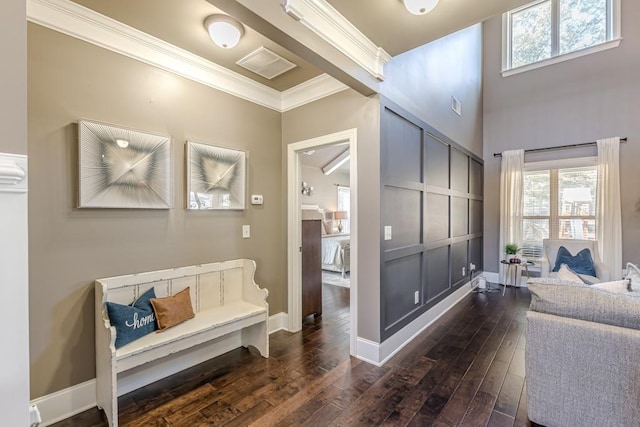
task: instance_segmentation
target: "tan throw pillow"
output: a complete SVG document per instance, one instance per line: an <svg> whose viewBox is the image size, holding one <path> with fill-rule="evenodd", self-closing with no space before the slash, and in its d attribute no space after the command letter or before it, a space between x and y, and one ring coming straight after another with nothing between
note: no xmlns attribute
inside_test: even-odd
<svg viewBox="0 0 640 427"><path fill-rule="evenodd" d="M188 287L173 296L164 298L153 298L150 300L158 323L159 331L169 328L194 317L195 315L192 306L190 296L190 288Z"/></svg>

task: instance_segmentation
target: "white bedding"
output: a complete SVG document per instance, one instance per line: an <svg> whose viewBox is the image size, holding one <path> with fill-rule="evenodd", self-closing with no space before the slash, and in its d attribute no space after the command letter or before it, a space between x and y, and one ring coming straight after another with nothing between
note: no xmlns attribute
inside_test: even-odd
<svg viewBox="0 0 640 427"><path fill-rule="evenodd" d="M331 266L337 270L341 270L345 267L345 271L349 271L349 266L345 264L345 259L344 252L350 249L350 235L343 235L335 236L327 235L322 237L322 265Z"/></svg>

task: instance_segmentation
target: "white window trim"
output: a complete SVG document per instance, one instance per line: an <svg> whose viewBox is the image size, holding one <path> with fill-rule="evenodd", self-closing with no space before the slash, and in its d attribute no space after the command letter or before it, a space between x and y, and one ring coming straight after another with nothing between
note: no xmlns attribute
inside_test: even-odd
<svg viewBox="0 0 640 427"><path fill-rule="evenodd" d="M502 14L502 65L501 76L507 77L540 68L577 58L598 52L618 47L622 41L621 32L621 0L611 0L611 30L610 39L602 43L578 50L559 55L540 61L514 68L509 68L511 52L510 15L524 9L531 7L534 3L530 3ZM540 3L548 0L541 0L535 3Z"/></svg>

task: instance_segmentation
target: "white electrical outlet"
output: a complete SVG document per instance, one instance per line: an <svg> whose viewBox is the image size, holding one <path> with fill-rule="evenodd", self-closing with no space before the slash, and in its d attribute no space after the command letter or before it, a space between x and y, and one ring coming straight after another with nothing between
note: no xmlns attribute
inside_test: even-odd
<svg viewBox="0 0 640 427"><path fill-rule="evenodd" d="M243 225L242 228L242 238L246 238L244 239L250 238L250 225Z"/></svg>
<svg viewBox="0 0 640 427"><path fill-rule="evenodd" d="M465 276L466 274L466 267L462 267L462 276Z"/></svg>
<svg viewBox="0 0 640 427"><path fill-rule="evenodd" d="M419 291L415 291L414 296L414 304L418 304L419 302Z"/></svg>

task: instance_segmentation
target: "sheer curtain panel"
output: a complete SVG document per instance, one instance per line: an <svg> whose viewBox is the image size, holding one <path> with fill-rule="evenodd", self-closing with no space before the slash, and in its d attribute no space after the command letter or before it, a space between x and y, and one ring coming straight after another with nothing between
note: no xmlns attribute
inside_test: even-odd
<svg viewBox="0 0 640 427"><path fill-rule="evenodd" d="M610 269L613 281L621 277L622 261L621 201L620 194L619 154L620 137L597 140L598 160L598 165L596 197L596 232L598 247L602 260Z"/></svg>
<svg viewBox="0 0 640 427"><path fill-rule="evenodd" d="M500 183L500 231L499 242L500 260L506 259L506 254L504 250L506 244L511 243L521 244L522 236L523 183L524 150L511 150L502 152ZM505 281L505 265L499 263L500 271L500 277Z"/></svg>

